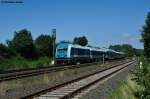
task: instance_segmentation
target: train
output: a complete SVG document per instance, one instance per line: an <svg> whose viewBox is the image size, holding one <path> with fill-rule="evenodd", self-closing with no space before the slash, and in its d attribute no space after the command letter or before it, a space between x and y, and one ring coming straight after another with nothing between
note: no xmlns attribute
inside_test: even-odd
<svg viewBox="0 0 150 99"><path fill-rule="evenodd" d="M56 52L55 56L56 60L56 64L73 64L89 62L94 62L98 61L109 60L120 59L125 57L125 54L122 52L118 52L111 49L103 48L97 48L85 46L82 46L75 44L64 42L63 43L59 43L56 48Z"/></svg>

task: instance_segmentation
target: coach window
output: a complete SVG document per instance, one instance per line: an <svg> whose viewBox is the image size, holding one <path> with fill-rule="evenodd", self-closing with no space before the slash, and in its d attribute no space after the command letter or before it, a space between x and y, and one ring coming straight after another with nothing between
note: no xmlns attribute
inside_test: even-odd
<svg viewBox="0 0 150 99"><path fill-rule="evenodd" d="M74 48L74 55L78 55L79 53L77 48Z"/></svg>
<svg viewBox="0 0 150 99"><path fill-rule="evenodd" d="M74 55L74 48L71 48L71 55Z"/></svg>

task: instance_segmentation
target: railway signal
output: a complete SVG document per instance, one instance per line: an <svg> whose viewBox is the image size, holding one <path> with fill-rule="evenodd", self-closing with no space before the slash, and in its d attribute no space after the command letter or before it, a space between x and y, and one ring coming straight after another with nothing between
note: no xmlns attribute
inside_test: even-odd
<svg viewBox="0 0 150 99"><path fill-rule="evenodd" d="M56 34L56 29L52 29L52 33L53 45L53 59L51 63L52 63L53 66L55 63L55 46Z"/></svg>

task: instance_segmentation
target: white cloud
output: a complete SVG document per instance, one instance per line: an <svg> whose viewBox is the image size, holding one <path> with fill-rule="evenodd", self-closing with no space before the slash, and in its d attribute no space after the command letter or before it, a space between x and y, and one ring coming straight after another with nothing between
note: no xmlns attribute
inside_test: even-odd
<svg viewBox="0 0 150 99"><path fill-rule="evenodd" d="M121 36L121 37L126 40L131 42L136 41L140 41L141 37L140 35L134 35L127 33L126 33Z"/></svg>

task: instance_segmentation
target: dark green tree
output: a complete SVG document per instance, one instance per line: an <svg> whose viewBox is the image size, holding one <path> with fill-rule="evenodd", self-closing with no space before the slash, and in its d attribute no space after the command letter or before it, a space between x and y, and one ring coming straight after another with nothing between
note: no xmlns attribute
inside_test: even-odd
<svg viewBox="0 0 150 99"><path fill-rule="evenodd" d="M35 48L31 34L31 32L26 29L23 29L17 32L15 32L14 38L12 39L13 40L7 41L7 43L9 47L10 48L14 50L18 53L25 58L31 59L36 58L37 58L36 48Z"/></svg>
<svg viewBox="0 0 150 99"><path fill-rule="evenodd" d="M38 51L41 57L42 56L52 56L53 46L52 42L53 43L52 37L48 35L41 35L37 37L35 41L35 44Z"/></svg>
<svg viewBox="0 0 150 99"><path fill-rule="evenodd" d="M88 43L88 41L86 37L84 36L80 37L75 37L73 41L74 44L78 44L82 46L86 46Z"/></svg>
<svg viewBox="0 0 150 99"><path fill-rule="evenodd" d="M111 45L110 44L109 49L112 49L116 51L122 51L122 46L120 45Z"/></svg>
<svg viewBox="0 0 150 99"><path fill-rule="evenodd" d="M136 56L144 56L144 51L145 50L141 49L134 48L134 52Z"/></svg>
<svg viewBox="0 0 150 99"><path fill-rule="evenodd" d="M15 52L9 48L5 45L4 44L0 44L0 59L5 58L10 58L11 56L15 56Z"/></svg>
<svg viewBox="0 0 150 99"><path fill-rule="evenodd" d="M145 56L148 58L150 58L150 11L147 16L147 18L145 22L145 25L143 26L142 35L142 40L141 40L144 44L144 48Z"/></svg>
<svg viewBox="0 0 150 99"><path fill-rule="evenodd" d="M132 57L134 54L134 50L132 46L128 44L123 44L122 47L122 52L123 50L124 54L125 52L128 57Z"/></svg>

